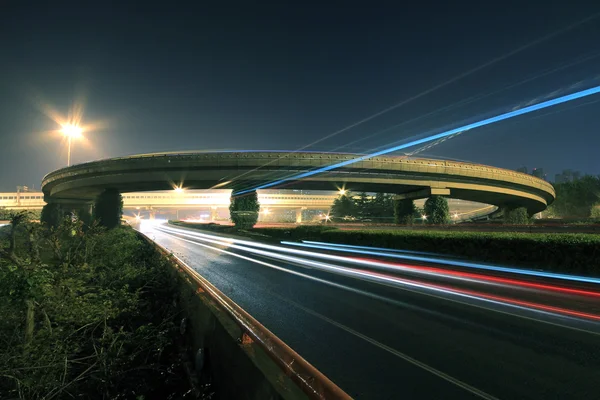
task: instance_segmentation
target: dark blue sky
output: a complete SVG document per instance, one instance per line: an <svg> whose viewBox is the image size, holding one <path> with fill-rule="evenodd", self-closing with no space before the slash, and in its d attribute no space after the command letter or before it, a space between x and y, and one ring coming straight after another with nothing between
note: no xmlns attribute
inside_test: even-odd
<svg viewBox="0 0 600 400"><path fill-rule="evenodd" d="M91 2L52 2L6 1L0 5L0 190L13 190L17 184L38 185L44 174L66 164L65 145L47 133L59 127L41 111L52 108L65 116L73 103L85 99L84 123L95 123L96 129L85 134L89 142L73 144L73 162L138 153L183 150L252 149L298 149L366 117L445 82L484 63L599 12L600 5L562 1L532 2L473 3L415 2L410 7L401 2L289 2L270 2L260 6L220 2ZM579 83L581 88L600 84L600 17L526 49L355 128L314 145L310 150L341 150L362 152L415 135L477 120L559 91L556 95L573 91L571 85ZM523 165L545 168L550 177L566 167L600 175L597 156L600 145L600 96L466 133L426 151L425 155L460 159L514 169ZM353 141L445 107L450 108L350 145ZM509 86L557 68L561 69L513 87ZM458 105L478 95L483 97Z"/></svg>

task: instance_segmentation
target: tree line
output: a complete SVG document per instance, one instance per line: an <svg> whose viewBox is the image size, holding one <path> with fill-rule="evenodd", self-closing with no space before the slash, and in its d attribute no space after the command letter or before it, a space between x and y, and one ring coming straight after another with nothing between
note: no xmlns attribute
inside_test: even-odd
<svg viewBox="0 0 600 400"><path fill-rule="evenodd" d="M600 218L600 177L586 175L579 179L570 182L558 183L553 185L556 192L556 200L548 207L547 216L551 217L566 218Z"/></svg>
<svg viewBox="0 0 600 400"><path fill-rule="evenodd" d="M416 208L413 199L395 199L393 194L377 193L373 196L363 192L357 195L346 193L341 195L334 201L330 215L339 220L351 221L356 220L372 222L393 222L397 224L408 225L419 219L423 222L436 225L450 223L450 218L449 207L446 198L439 196L432 196L426 200L423 209Z"/></svg>

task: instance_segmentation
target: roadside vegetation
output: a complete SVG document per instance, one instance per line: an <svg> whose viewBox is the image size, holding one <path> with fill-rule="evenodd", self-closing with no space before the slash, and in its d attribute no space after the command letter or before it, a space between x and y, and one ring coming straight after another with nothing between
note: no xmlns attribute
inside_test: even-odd
<svg viewBox="0 0 600 400"><path fill-rule="evenodd" d="M600 276L600 235L592 234L554 234L499 232L458 232L436 231L380 231L366 230L354 231L329 230L310 234L312 240L320 240L328 242L430 252L450 256L457 256L488 263L497 263L534 268L551 271L595 275ZM262 229L262 234L268 234Z"/></svg>
<svg viewBox="0 0 600 400"><path fill-rule="evenodd" d="M554 203L549 206L548 210L543 213L545 217L552 218L584 219L595 218L600 218L600 177L586 175L579 179L569 182L554 184L556 195L556 199Z"/></svg>
<svg viewBox="0 0 600 400"><path fill-rule="evenodd" d="M129 227L116 225L110 230L104 224L114 224L114 217L87 223L83 221L89 217L87 210L79 210L80 217L70 215L61 218L58 206L48 206L42 214L43 223L33 222L27 212L9 214L11 224L0 229L0 364L0 399L68 399L75 398L108 399L168 399L191 398L189 381L183 367L184 351L177 325L179 312L175 302L176 290L166 260ZM103 215L120 216L120 210L107 206ZM110 195L107 202L118 203L120 196Z"/></svg>
<svg viewBox="0 0 600 400"><path fill-rule="evenodd" d="M255 228L239 232L235 227L212 224L193 224L181 222L170 222L176 225L221 233L242 235L261 240L276 242L283 240L308 240L406 250L429 252L445 256L463 257L468 260L560 272L600 276L600 234L590 234L562 233L558 234L501 232L463 232L436 230L343 230L327 225L306 225L293 228Z"/></svg>
<svg viewBox="0 0 600 400"><path fill-rule="evenodd" d="M447 199L442 196L431 196L425 202L423 209L418 209L412 199L395 199L393 194L378 193L374 195L365 193L353 193L344 191L334 201L329 214L323 217L322 222L333 222L350 223L354 222L394 224L410 226L415 224L440 226L451 225L454 221L451 217ZM555 184L557 196L556 200L542 215L545 220L539 221L531 216L525 208L504 208L494 215L487 223L521 226L561 220L567 223L575 219L578 223L593 224L600 221L600 177L585 176L577 181ZM232 198L230 209L231 220L238 229L250 229L257 223L260 206L256 192Z"/></svg>
<svg viewBox="0 0 600 400"><path fill-rule="evenodd" d="M439 225L444 225L450 223L450 216L448 203L445 197L439 196L430 196L426 201L424 205L424 209L426 221L430 224Z"/></svg>
<svg viewBox="0 0 600 400"><path fill-rule="evenodd" d="M505 209L503 219L503 223L509 225L526 225L530 224L532 220L529 216L526 208L522 207L506 210Z"/></svg>
<svg viewBox="0 0 600 400"><path fill-rule="evenodd" d="M230 217L235 226L240 229L248 229L253 227L257 223L260 206L258 200L258 196L256 191L251 192L240 196L232 197L229 209L230 213Z"/></svg>

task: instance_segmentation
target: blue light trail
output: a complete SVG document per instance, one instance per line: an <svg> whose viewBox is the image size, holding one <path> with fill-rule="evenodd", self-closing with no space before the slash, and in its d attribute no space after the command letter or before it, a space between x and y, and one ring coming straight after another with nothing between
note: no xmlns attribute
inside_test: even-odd
<svg viewBox="0 0 600 400"><path fill-rule="evenodd" d="M440 258L407 255L390 253L388 248L386 252L370 250L368 246L361 246L345 245L333 243L309 241L303 241L303 243L296 242L282 241L281 244L293 246L329 250L358 254L381 256L408 260L422 262L478 269L491 271L512 273L524 275L589 283L600 284L600 278L564 274L501 266L485 264Z"/></svg>
<svg viewBox="0 0 600 400"><path fill-rule="evenodd" d="M288 181L297 180L342 167L374 157L383 155L398 151L406 148L440 139L446 137L465 131L481 127L539 110L596 94L600 92L600 86L591 88L553 99L502 114L476 122L423 138L411 141L407 143L385 149L349 160L327 166L295 175L275 181L269 182L251 189L244 190L234 194L239 195L251 192L257 190L272 187Z"/></svg>

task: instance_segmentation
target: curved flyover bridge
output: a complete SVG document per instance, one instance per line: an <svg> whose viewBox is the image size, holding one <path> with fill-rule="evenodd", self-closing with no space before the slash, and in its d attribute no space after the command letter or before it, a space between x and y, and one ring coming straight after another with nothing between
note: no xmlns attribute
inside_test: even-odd
<svg viewBox="0 0 600 400"><path fill-rule="evenodd" d="M89 203L105 188L115 188L122 192L165 190L181 187L187 189L232 189L237 192L255 188L265 183L281 180L305 172L356 158L361 155L342 153L297 152L195 152L191 153L163 153L139 155L95 161L64 168L50 173L43 178L42 188L46 202L73 203ZM395 193L400 198L424 198L434 194L460 199L490 204L500 207L526 207L531 214L544 210L555 198L554 189L549 183L531 176L513 171L476 164L430 159L383 156L372 158L298 180L287 180L277 187L288 189L323 190L336 190L343 187L348 190L357 191Z"/></svg>

